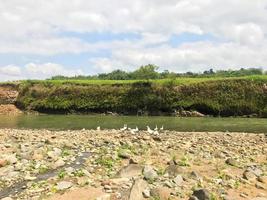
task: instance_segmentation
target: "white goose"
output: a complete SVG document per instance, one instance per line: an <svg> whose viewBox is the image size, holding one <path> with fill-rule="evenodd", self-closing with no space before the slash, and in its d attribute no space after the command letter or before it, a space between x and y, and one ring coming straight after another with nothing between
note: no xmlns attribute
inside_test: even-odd
<svg viewBox="0 0 267 200"><path fill-rule="evenodd" d="M158 131L158 129L157 124L154 130L154 131Z"/></svg>
<svg viewBox="0 0 267 200"><path fill-rule="evenodd" d="M147 126L147 131L149 134L153 134L154 132L155 131L151 130L149 126Z"/></svg>
<svg viewBox="0 0 267 200"><path fill-rule="evenodd" d="M127 128L127 124L124 124L124 127L119 130L124 131L125 131L129 128Z"/></svg>
<svg viewBox="0 0 267 200"><path fill-rule="evenodd" d="M162 127L161 126L160 131L163 131L164 129L163 124Z"/></svg>
<svg viewBox="0 0 267 200"><path fill-rule="evenodd" d="M96 130L99 131L101 130L100 126L98 126Z"/></svg>

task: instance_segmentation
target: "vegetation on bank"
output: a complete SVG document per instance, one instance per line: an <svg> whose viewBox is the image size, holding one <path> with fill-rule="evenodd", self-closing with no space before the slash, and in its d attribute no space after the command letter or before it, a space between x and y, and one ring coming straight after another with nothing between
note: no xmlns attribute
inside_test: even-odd
<svg viewBox="0 0 267 200"><path fill-rule="evenodd" d="M196 110L204 114L218 116L237 116L255 114L262 117L267 117L267 75L259 75L257 76L251 76L224 78L219 77L203 78L187 78L148 80L143 81L139 80L122 80L118 81L104 80L57 80L35 81L25 81L20 86L19 96L16 103L20 108L24 109L35 110L40 112L65 113L80 112L78 113L97 112L101 113L109 111L124 114L129 114L146 113L156 115L165 113L170 114L177 110Z"/></svg>
<svg viewBox="0 0 267 200"><path fill-rule="evenodd" d="M201 78L222 77L222 78L229 77L238 77L256 75L262 75L267 74L267 72L265 72L260 68L250 68L246 69L242 68L239 70L221 70L215 71L212 69L197 73L193 72L179 73L171 72L167 70L161 71L163 72L158 72L159 67L155 65L150 64L148 65L142 66L136 70L131 72L127 72L122 70L115 70L109 73L103 73L96 75L89 75L87 76L83 75L71 77L61 76L55 76L50 79L53 80L108 80L136 80L159 79L163 79L188 78Z"/></svg>

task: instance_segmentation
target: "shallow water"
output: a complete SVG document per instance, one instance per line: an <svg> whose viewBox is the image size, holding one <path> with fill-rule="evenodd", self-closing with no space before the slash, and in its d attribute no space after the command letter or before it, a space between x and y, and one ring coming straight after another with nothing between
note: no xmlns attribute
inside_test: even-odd
<svg viewBox="0 0 267 200"><path fill-rule="evenodd" d="M227 131L244 132L267 133L267 119L251 118L214 118L210 117L204 118L184 118L174 117L158 116L154 117L126 116L115 116L93 115L30 115L10 116L0 115L0 128L8 128L31 129L55 129L59 130L78 129L95 129L99 126L103 129L119 129L125 124L132 128L138 127L140 129L144 129L148 125L153 129L156 125L159 127L164 126L164 129L180 131Z"/></svg>

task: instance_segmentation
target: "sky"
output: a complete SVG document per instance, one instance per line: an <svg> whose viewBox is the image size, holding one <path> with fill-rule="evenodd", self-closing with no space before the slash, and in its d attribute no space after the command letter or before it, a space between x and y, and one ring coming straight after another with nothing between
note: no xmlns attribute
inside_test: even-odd
<svg viewBox="0 0 267 200"><path fill-rule="evenodd" d="M87 75L108 72L117 69L132 71L142 65L153 64L160 66L160 70L166 69L176 72L184 72L188 71L199 72L212 68L215 70L238 69L242 67L260 67L267 71L267 0L133 0L21 0L0 0L0 81L24 79L44 79L56 75L72 76L77 75Z"/></svg>

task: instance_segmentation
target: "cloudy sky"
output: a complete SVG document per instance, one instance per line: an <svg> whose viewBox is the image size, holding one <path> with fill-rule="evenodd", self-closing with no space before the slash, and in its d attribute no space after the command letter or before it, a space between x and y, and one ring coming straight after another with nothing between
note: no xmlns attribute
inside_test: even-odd
<svg viewBox="0 0 267 200"><path fill-rule="evenodd" d="M166 69L178 72L192 71L199 72L210 68L219 69L237 69L241 67L261 67L267 70L267 0L121 0L0 0L0 81L30 78L45 78L59 74L70 76L80 74L92 74L111 71L115 69L134 70L139 66L150 63L159 65L161 70Z"/></svg>

